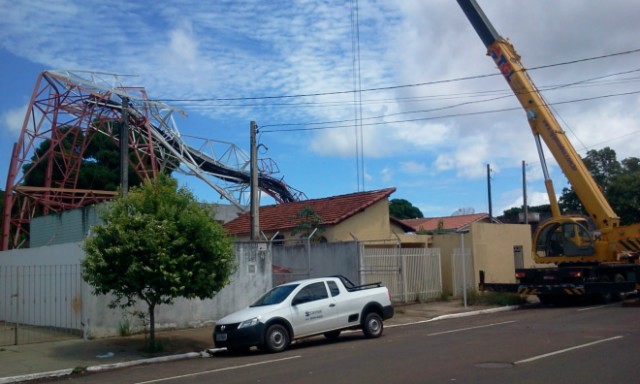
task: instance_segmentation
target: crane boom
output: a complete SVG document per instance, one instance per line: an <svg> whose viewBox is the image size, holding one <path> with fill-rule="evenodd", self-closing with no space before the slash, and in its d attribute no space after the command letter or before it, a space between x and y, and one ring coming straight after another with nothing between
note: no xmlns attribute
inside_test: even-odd
<svg viewBox="0 0 640 384"><path fill-rule="evenodd" d="M540 224L535 232L532 245L532 256L536 263L555 264L555 267L515 268L516 283L485 283L485 271L480 271L480 290L509 291L527 295L537 295L541 302L554 302L569 297L573 298L591 296L607 301L613 297L640 288L640 223L620 227L620 221L557 121L552 112L520 61L520 57L509 42L498 34L475 0L457 0L459 4L486 47L488 52L524 109L538 149L552 212L552 218ZM545 143L570 183L598 231L592 231L585 217L561 215L544 158L541 141Z"/></svg>
<svg viewBox="0 0 640 384"><path fill-rule="evenodd" d="M594 180L580 157L570 142L545 101L520 61L520 57L508 40L503 38L499 35L478 5L475 0L458 0L459 4L488 50L488 54L493 59L525 111L532 131L536 140L542 139L552 154L598 229L606 231L619 225L620 219L611 207L601 190ZM547 174L545 178L554 216L559 216L559 209L553 206L556 198ZM540 145L537 150L541 153Z"/></svg>

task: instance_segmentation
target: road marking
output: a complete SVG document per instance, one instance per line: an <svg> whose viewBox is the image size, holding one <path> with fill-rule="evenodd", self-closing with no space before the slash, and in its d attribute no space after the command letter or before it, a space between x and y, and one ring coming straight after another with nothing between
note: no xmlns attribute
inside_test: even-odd
<svg viewBox="0 0 640 384"><path fill-rule="evenodd" d="M610 307L616 304L606 304L604 305L594 306L578 309L576 310L579 312L583 311L587 311L595 309L605 308L606 307Z"/></svg>
<svg viewBox="0 0 640 384"><path fill-rule="evenodd" d="M464 328L457 329L439 332L427 334L427 336L433 336L451 333L459 332L477 329L483 328L512 323L517 322L515 321L504 321L506 322L501 322L472 327Z"/></svg>
<svg viewBox="0 0 640 384"><path fill-rule="evenodd" d="M519 364L531 362L537 360L559 354L567 352L578 349L584 348L598 344L615 340L623 338L623 336L615 336L613 337L596 341L564 349L536 356L518 361L514 362L514 364Z"/></svg>
<svg viewBox="0 0 640 384"><path fill-rule="evenodd" d="M298 355L295 356L279 359L246 364L237 366L226 367L212 370L205 371L182 375L140 382L135 384L141 384L156 383L169 380L193 377L205 374L239 369L262 365L280 362L298 358L302 356Z"/></svg>

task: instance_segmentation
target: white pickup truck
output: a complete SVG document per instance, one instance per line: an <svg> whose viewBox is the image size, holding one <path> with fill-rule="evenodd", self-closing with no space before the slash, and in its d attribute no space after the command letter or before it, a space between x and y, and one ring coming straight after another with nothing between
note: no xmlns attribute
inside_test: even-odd
<svg viewBox="0 0 640 384"><path fill-rule="evenodd" d="M287 283L273 288L248 307L224 317L217 322L213 334L213 340L217 348L225 347L232 352L248 351L253 345L266 352L280 352L285 350L293 340L321 334L330 339L336 339L342 330L360 328L366 337L372 338L381 337L383 330L383 320L393 317L394 311L387 288L378 283L356 286L344 276L309 279Z"/></svg>

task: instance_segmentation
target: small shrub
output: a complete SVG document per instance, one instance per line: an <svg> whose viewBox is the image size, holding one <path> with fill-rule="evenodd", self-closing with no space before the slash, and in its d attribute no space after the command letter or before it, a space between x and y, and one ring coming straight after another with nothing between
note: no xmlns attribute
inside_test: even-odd
<svg viewBox="0 0 640 384"><path fill-rule="evenodd" d="M526 303L526 297L514 293L502 292L480 292L473 290L469 290L467 293L467 305L496 305L500 306L519 305Z"/></svg>
<svg viewBox="0 0 640 384"><path fill-rule="evenodd" d="M144 347L145 352L152 353L163 352L165 349L164 344L160 341L155 339L153 343L149 342L151 341L146 341L145 344L145 349Z"/></svg>
<svg viewBox="0 0 640 384"><path fill-rule="evenodd" d="M122 321L119 324L118 328L118 332L120 336L130 336L132 332L131 325L129 320L128 317L124 317Z"/></svg>

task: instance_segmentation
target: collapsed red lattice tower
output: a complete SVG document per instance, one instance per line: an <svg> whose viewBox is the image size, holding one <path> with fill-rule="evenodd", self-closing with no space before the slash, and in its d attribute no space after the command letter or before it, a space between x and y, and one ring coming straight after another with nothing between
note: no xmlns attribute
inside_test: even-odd
<svg viewBox="0 0 640 384"><path fill-rule="evenodd" d="M193 137L201 145L193 146L186 143L175 125L173 114L178 111L167 105L148 99L144 88L122 86L119 75L78 71L44 71L38 77L18 141L13 148L7 180L2 221L2 237L1 250L19 248L29 237L29 223L33 217L79 208L115 198L118 192L112 191L79 188L80 170L86 161L88 147L98 135L104 135L120 148L119 127L127 126L128 167L134 171L140 180L152 180L163 170L174 171L197 177L216 191L219 195L241 210L247 210L247 191L251 177L247 167L250 159L234 144ZM274 162L268 159L258 159L258 188L280 203L300 200L305 194L290 187L283 180L270 176L278 171ZM44 169L44 177L36 183L28 176Z"/></svg>
<svg viewBox="0 0 640 384"><path fill-rule="evenodd" d="M7 181L2 221L2 250L20 247L28 236L30 220L36 215L43 215L86 206L114 198L118 193L113 191L78 189L79 176L84 154L90 142L99 134L107 135L116 143L120 142L118 131L108 128L122 123L122 109L120 105L123 96L130 100L138 113L128 116L129 165L137 173L141 180L155 178L161 165L158 161L151 132L144 88L125 88L113 83L118 80L112 75L89 74L90 80L67 72L44 71L38 77L28 108L19 138L13 147ZM42 186L26 185L25 180L30 172L39 166L46 169ZM49 141L48 147L44 152L42 143Z"/></svg>

